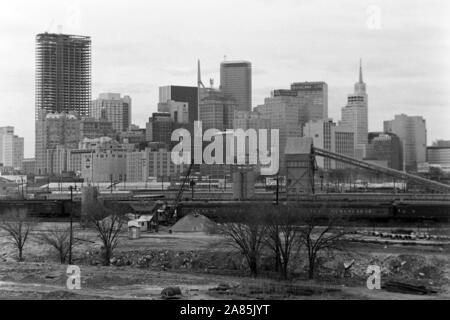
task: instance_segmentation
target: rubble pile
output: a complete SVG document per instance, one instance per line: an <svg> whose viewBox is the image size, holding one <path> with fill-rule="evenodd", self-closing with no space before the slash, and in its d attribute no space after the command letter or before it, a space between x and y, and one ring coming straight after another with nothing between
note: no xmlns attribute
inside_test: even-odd
<svg viewBox="0 0 450 320"><path fill-rule="evenodd" d="M319 271L322 274L326 274L338 277L343 277L347 276L365 280L368 277L366 272L369 265L373 265L380 266L381 274L382 279L394 279L407 281L422 282L432 285L440 281L450 281L444 277L439 260L428 261L425 257L418 255L397 255L375 256L365 256L353 257L350 255L344 255L339 257L335 257L331 259L326 257L320 257L318 261ZM345 269L344 265L350 263L348 262L354 260L354 262L348 270L346 275L344 271Z"/></svg>
<svg viewBox="0 0 450 320"><path fill-rule="evenodd" d="M158 270L176 270L180 269L209 271L210 270L243 270L247 267L242 263L242 259L239 254L228 252L194 251L174 251L164 250L162 251L136 251L118 252L110 261L111 265L119 267L126 266L131 266L141 268L148 268ZM87 258L91 265L96 265L101 264L101 260L98 254L92 253L87 253Z"/></svg>

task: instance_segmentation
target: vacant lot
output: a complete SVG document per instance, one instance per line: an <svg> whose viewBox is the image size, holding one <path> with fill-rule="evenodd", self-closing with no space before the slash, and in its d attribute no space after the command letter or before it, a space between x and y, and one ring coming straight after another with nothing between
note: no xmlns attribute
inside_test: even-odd
<svg viewBox="0 0 450 320"><path fill-rule="evenodd" d="M158 233L146 233L139 240L128 240L126 233L122 234L110 267L103 267L99 256L101 245L92 229L83 229L76 225L75 237L79 240L74 252L74 264L81 267L82 290L70 291L66 289L67 266L60 265L53 250L35 236L55 227L55 224L44 223L38 226L24 250L25 262L16 262L14 248L8 244L6 234L0 233L0 299L16 298L21 299L159 299L161 290L168 286L180 286L184 299L226 299L249 298L286 299L423 299L450 298L450 245L411 245L346 242L344 251L327 253L320 257L318 278L313 281L306 279L304 257L300 252L291 266L292 278L288 281L280 281L268 268L272 262L268 257L261 259L262 276L257 279L247 277L247 269L241 255L219 235L193 234L169 234L164 228ZM423 296L390 292L383 290L368 290L366 286L366 267L375 264L382 268L382 281L394 280L426 287L435 290L436 294ZM345 278L342 273L342 264L354 260L354 264Z"/></svg>

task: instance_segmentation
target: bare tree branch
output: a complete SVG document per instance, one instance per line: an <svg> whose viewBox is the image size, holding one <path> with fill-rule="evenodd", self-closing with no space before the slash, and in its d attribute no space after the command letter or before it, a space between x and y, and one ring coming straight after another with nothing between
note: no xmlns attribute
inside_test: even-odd
<svg viewBox="0 0 450 320"><path fill-rule="evenodd" d="M31 231L35 227L36 223L33 219L29 218L26 210L15 210L1 216L0 229L4 230L7 234L7 236L12 244L15 246L18 252L18 260L23 262L23 249Z"/></svg>

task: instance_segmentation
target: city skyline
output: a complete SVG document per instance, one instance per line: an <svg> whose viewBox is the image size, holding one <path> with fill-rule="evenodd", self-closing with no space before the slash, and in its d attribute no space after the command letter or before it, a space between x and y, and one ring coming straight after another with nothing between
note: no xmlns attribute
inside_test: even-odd
<svg viewBox="0 0 450 320"><path fill-rule="evenodd" d="M192 9L178 4L176 11L170 4L145 4L132 0L127 8L139 15L127 28L105 21L106 27L96 19L101 6L112 16L120 14L120 2L110 3L99 1L93 4L81 1L45 1L39 6L46 8L38 20L32 16L35 4L18 1L0 12L0 29L4 30L5 44L0 53L2 59L0 85L9 112L0 118L0 126L14 126L18 135L25 137L25 157L34 157L34 41L36 34L47 31L56 33L58 24L63 25L63 33L92 36L93 74L92 98L103 92L117 92L133 98L133 122L144 128L146 119L157 111L158 87L168 85L196 86L196 59L202 59L203 79L214 78L218 88L220 64L225 54L228 60L249 60L253 66L253 107L263 102L273 89L284 87L286 83L305 81L325 81L329 87L329 116L336 121L340 120L340 110L346 103L346 97L358 75L358 59L363 58L365 83L369 86L370 104L369 131L381 131L384 121L400 113L423 116L429 125L427 145L431 145L432 141L449 137L450 130L445 123L450 120L450 114L446 111L449 94L445 88L449 81L449 64L445 59L449 50L448 32L450 24L444 20L446 3L442 1L431 1L424 5L416 1L399 1L394 4L385 2L347 1L336 3L322 1L326 9L321 12L326 23L317 23L307 16L319 13L319 6L287 1L281 2L288 10L272 10L280 6L279 2L264 1L253 13L252 2L243 4L235 18L238 26L251 13L255 18L242 31L242 35L236 35L237 26L222 25L225 17L213 16L216 5L198 1L191 4ZM187 11L202 19L202 23L183 20L180 26L184 28L180 37L177 27L153 30L169 11L175 19ZM381 29L372 29L367 26L367 9L373 3L381 8ZM223 8L225 12L237 4L226 2ZM344 22L337 16L344 10L348 21ZM271 18L270 28L263 26L266 18ZM148 22L144 17L148 13L156 21ZM256 32L264 32L265 36L251 37ZM331 30L336 34L335 40L328 37ZM192 32L202 25L199 34ZM286 24L276 23L287 19Z"/></svg>

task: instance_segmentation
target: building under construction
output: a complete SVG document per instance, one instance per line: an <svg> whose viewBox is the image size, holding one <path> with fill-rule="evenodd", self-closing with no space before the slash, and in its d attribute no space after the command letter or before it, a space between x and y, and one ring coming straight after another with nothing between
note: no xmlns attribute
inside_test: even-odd
<svg viewBox="0 0 450 320"><path fill-rule="evenodd" d="M43 137L44 133L43 123L48 113L74 113L80 116L88 116L91 97L91 37L60 34L43 33L36 36L36 108L35 112L36 126L36 143L35 147L38 172L44 168L46 147Z"/></svg>

